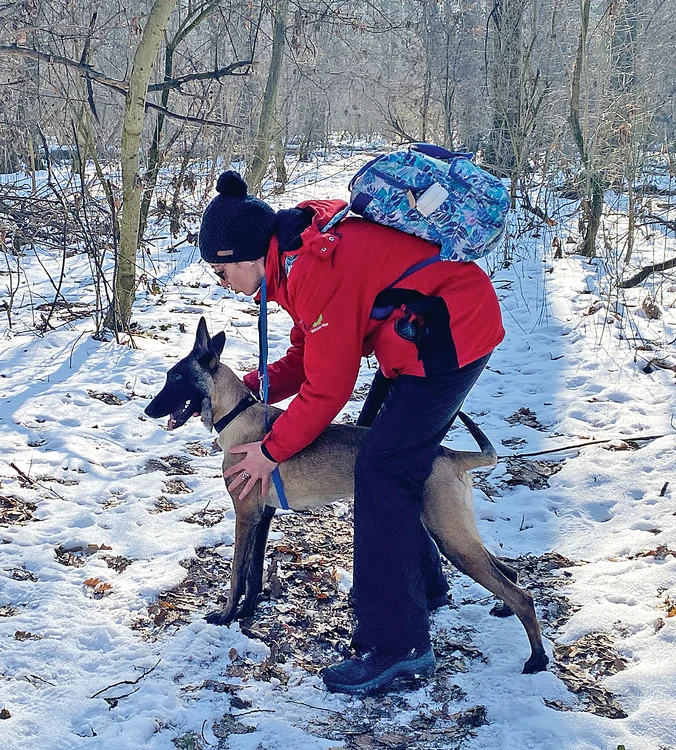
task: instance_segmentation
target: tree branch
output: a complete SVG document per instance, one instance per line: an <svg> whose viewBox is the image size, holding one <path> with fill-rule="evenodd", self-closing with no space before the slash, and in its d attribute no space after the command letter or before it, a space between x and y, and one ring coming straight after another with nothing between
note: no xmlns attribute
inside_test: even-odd
<svg viewBox="0 0 676 750"><path fill-rule="evenodd" d="M241 127L233 124L215 120L206 119L185 115L179 114L159 105L149 102L145 102L145 110L151 109L163 113L166 117L190 123L215 127L230 127L241 130Z"/></svg>
<svg viewBox="0 0 676 750"><path fill-rule="evenodd" d="M213 79L216 80L222 77L230 75L235 76L241 76L248 75L250 71L238 72L234 72L238 69L244 67L250 67L257 64L257 61L247 60L233 63L223 68L208 72L187 74L187 75L167 80L156 84L152 84L148 86L148 91L153 92L162 91L168 89L177 89L188 82Z"/></svg>
<svg viewBox="0 0 676 750"><path fill-rule="evenodd" d="M107 87L122 95L126 96L129 82L112 79L96 70L88 64L64 56L45 53L16 45L0 45L0 55L4 54L13 55L39 60L47 64L56 64L82 71L87 78ZM247 75L249 72L239 73L235 72L238 68L253 66L255 61L239 61L220 69L210 72L189 74L175 79L170 79L148 87L149 92L160 91L167 89L177 88L191 81L212 79L216 80L227 75ZM207 125L215 127L239 127L229 123L192 117L179 114L151 102L146 102L144 107L164 113L167 117L201 125Z"/></svg>

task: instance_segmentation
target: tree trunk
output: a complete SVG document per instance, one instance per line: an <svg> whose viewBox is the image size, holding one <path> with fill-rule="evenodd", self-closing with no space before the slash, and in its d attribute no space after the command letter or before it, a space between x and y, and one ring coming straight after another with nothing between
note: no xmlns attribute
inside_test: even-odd
<svg viewBox="0 0 676 750"><path fill-rule="evenodd" d="M589 197L585 199L584 206L585 232L584 230L581 254L586 257L593 258L596 256L596 241L603 211L604 197L604 182L602 176L597 172L592 172L589 176Z"/></svg>
<svg viewBox="0 0 676 750"><path fill-rule="evenodd" d="M147 89L154 64L176 0L156 0L149 15L138 47L135 54L125 105L121 146L121 164L123 195L122 213L120 219L120 237L117 255L113 305L106 316L105 325L114 330L128 329L136 288L136 259L139 241L139 226L142 190L139 174L139 151L143 126Z"/></svg>
<svg viewBox="0 0 676 750"><path fill-rule="evenodd" d="M275 113L280 80L281 76L288 4L288 0L277 0L273 14L274 22L272 52L268 76L264 93L261 114L258 129L255 140L255 147L250 166L247 170L245 178L252 194L258 194L267 170L271 143L274 141Z"/></svg>
<svg viewBox="0 0 676 750"><path fill-rule="evenodd" d="M583 0L581 11L581 24L575 61L572 75L569 120L574 140L578 148L582 162L586 168L588 164L588 160L585 140L580 121L581 75L586 49L586 42L588 29L590 8L590 0Z"/></svg>
<svg viewBox="0 0 676 750"><path fill-rule="evenodd" d="M569 120L574 140L578 148L581 160L585 169L587 184L587 196L583 202L583 237L580 251L582 255L591 258L596 256L596 240L603 210L604 192L604 180L602 174L594 168L587 144L587 140L580 121L580 108L582 69L585 62L591 0L583 0L581 7L581 25L571 83L571 92Z"/></svg>
<svg viewBox="0 0 676 750"><path fill-rule="evenodd" d="M148 168L145 177L146 183L141 206L140 231L141 239L145 232L150 206L164 157L161 146L165 117L164 112L158 112L153 131L153 136L148 155ZM182 22L171 40L166 43L164 66L164 81L172 80L173 75L174 57L177 47L182 41L217 9L220 0L209 0L204 5L197 8ZM169 106L170 89L166 88L162 90L161 105L165 110ZM165 154L168 149L165 146Z"/></svg>
<svg viewBox="0 0 676 750"><path fill-rule="evenodd" d="M493 122L486 150L486 161L505 174L511 174L516 160L515 138L520 129L520 107L522 52L521 47L524 0L494 0L494 7L491 15L495 28L493 50Z"/></svg>

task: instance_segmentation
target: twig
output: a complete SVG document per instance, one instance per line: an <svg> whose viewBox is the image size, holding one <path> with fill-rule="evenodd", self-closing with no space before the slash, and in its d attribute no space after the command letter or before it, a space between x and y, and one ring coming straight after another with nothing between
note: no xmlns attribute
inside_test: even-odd
<svg viewBox="0 0 676 750"><path fill-rule="evenodd" d="M14 469L20 476L32 486L36 486L40 488L51 492L57 497L67 503L66 499L50 487L45 486L35 480L32 479L22 471L12 462L9 463L10 467Z"/></svg>
<svg viewBox="0 0 676 750"><path fill-rule="evenodd" d="M204 729L207 723L207 719L204 719L201 729L201 736L204 742L209 746L213 746L206 738L204 734Z"/></svg>
<svg viewBox="0 0 676 750"><path fill-rule="evenodd" d="M288 699L286 699L286 702L310 708L317 710L328 712L334 714L338 716L344 715L341 712L326 708L316 706L299 701Z"/></svg>
<svg viewBox="0 0 676 750"><path fill-rule="evenodd" d="M581 443L533 452L498 456L498 460L503 460L517 458L522 458L541 455L551 453L556 453L574 449L591 445L597 445L612 442L619 440L626 442L629 441L649 441L665 437L672 433L666 433L668 434L631 437L619 437L600 440L594 440Z"/></svg>
<svg viewBox="0 0 676 750"><path fill-rule="evenodd" d="M30 677L38 681L46 684L51 686L55 686L55 683L53 683L39 676L40 675L31 674Z"/></svg>
<svg viewBox="0 0 676 750"><path fill-rule="evenodd" d="M155 670L161 661L159 658L157 662L153 667L146 671L135 680L125 680L112 684L90 696L92 699L97 697L108 690L112 688L117 686L126 684L131 685L135 685ZM119 697L126 697L132 693L127 694Z"/></svg>

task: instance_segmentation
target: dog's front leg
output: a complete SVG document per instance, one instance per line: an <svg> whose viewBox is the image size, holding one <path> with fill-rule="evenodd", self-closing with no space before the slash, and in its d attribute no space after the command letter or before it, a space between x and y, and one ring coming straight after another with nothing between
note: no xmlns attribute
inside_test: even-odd
<svg viewBox="0 0 676 750"><path fill-rule="evenodd" d="M235 546L232 565L230 590L227 603L222 610L213 612L206 616L207 622L218 625L230 625L239 615L238 608L239 602L245 591L250 568L255 555L257 534L263 512L258 494L255 490L242 500L233 497L236 515L235 536Z"/></svg>
<svg viewBox="0 0 676 750"><path fill-rule="evenodd" d="M266 505L255 532L254 552L251 557L247 574L245 593L245 597L239 610L238 617L245 618L253 615L258 598L263 588L263 582L264 562L266 545L271 521L275 514L275 508Z"/></svg>

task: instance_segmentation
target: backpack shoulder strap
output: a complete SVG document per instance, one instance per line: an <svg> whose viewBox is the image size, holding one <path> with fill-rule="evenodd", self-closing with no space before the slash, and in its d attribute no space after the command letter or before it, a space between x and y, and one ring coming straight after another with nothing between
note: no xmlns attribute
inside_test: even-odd
<svg viewBox="0 0 676 750"><path fill-rule="evenodd" d="M443 260L440 254L431 257L417 263L410 267L385 289L376 296L370 317L378 320L382 320L388 317L399 303L398 302L392 303L391 295L387 293L400 282L419 270L437 262L442 262Z"/></svg>
<svg viewBox="0 0 676 750"><path fill-rule="evenodd" d="M320 230L321 233L326 233L335 226L350 212L351 208L351 204L348 204L344 209L340 211L323 227Z"/></svg>

